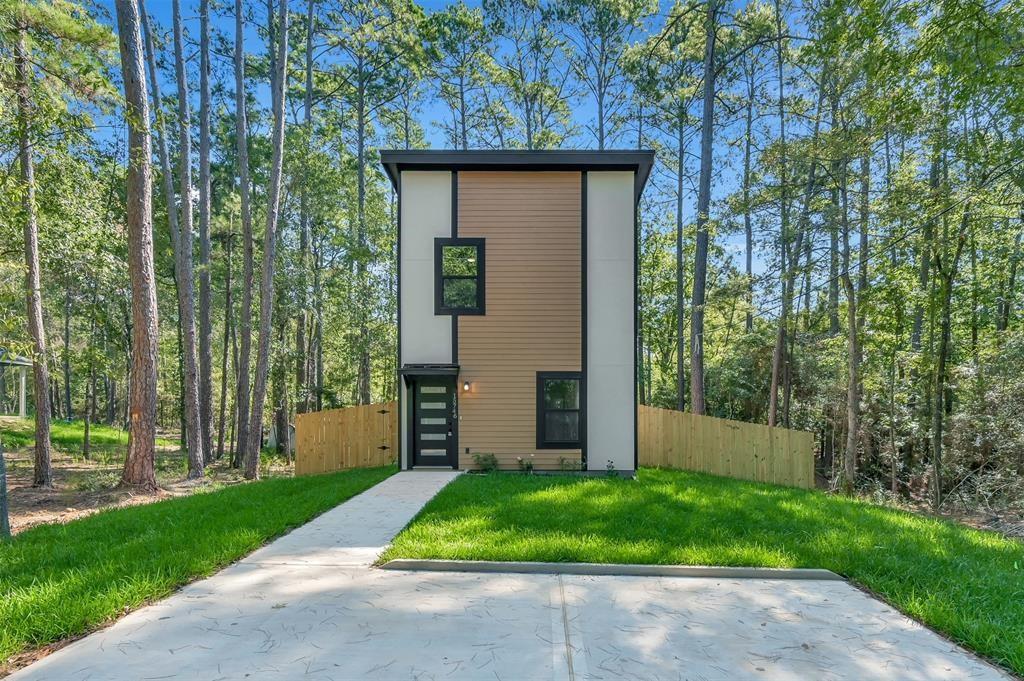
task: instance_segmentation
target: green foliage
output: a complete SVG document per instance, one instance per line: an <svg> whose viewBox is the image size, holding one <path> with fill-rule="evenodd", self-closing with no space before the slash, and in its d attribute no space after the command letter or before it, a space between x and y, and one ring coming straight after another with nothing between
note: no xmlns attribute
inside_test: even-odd
<svg viewBox="0 0 1024 681"><path fill-rule="evenodd" d="M490 75L509 120L516 124L511 133L498 134L499 146L508 148L549 149L561 147L574 133L570 102L571 94L571 72L563 65L564 39L554 30L552 13L549 8L538 0L484 0L483 9L491 34L504 37L506 49L498 52Z"/></svg>
<svg viewBox="0 0 1024 681"><path fill-rule="evenodd" d="M499 464L496 456L491 453L474 453L472 456L476 469L485 473L489 473L497 470Z"/></svg>
<svg viewBox="0 0 1024 681"><path fill-rule="evenodd" d="M558 469L562 471L578 471L582 470L582 462L575 459L564 457L559 457L558 464Z"/></svg>
<svg viewBox="0 0 1024 681"><path fill-rule="evenodd" d="M31 446L34 442L34 420L11 417L0 417L0 440L6 448ZM84 422L78 420L70 421L56 420L51 422L51 443L59 449L75 452L80 451L84 440ZM103 424L92 423L90 427L90 439L93 446L106 447L125 447L128 442L128 434L126 430ZM157 446L172 447L175 443L164 438L157 438Z"/></svg>
<svg viewBox="0 0 1024 681"><path fill-rule="evenodd" d="M48 525L29 529L0 546L0 662L24 650L92 631L127 611L166 596L184 584L206 576L390 476L394 467L352 470L334 474L241 484L216 491L112 510L61 525Z"/></svg>
<svg viewBox="0 0 1024 681"><path fill-rule="evenodd" d="M827 568L870 590L900 610L978 652L1018 672L1024 671L1024 615L1017 598L1024 568L1024 546L1020 542L950 522L818 492L749 483L692 473L642 468L636 481L624 479L501 475L459 478L440 492L382 556L382 562L393 558L746 566Z"/></svg>
<svg viewBox="0 0 1024 681"><path fill-rule="evenodd" d="M486 26L483 12L478 8L468 8L462 0L428 16L427 28L440 91L439 96L451 112L451 120L439 121L451 148L467 148L471 145L476 146L486 137L490 124L490 113L484 91L488 86L488 73L494 69L494 62L490 52L494 45L495 38Z"/></svg>

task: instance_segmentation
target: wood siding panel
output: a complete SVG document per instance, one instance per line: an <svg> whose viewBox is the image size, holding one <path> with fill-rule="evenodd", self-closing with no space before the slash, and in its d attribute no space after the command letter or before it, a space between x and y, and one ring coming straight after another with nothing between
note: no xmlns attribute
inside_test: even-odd
<svg viewBox="0 0 1024 681"><path fill-rule="evenodd" d="M577 172L460 172L458 176L458 236L486 238L486 316L460 316L458 330L460 381L471 381L470 393L460 392L459 467L473 468L472 453L494 453L502 467L516 468L518 457L531 457L537 469L558 469L561 460L580 462L580 450L536 450L536 375L538 371L581 371L581 175Z"/></svg>

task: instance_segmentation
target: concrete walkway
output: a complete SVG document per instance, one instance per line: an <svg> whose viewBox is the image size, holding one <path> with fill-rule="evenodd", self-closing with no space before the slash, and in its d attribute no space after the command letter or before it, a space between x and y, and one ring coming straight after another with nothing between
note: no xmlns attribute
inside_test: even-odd
<svg viewBox="0 0 1024 681"><path fill-rule="evenodd" d="M1009 677L842 581L384 571L368 568L385 544L454 473L416 472L397 475L228 568L67 647L14 675L12 679L85 680L187 679L319 680L368 679L793 679L989 680Z"/></svg>

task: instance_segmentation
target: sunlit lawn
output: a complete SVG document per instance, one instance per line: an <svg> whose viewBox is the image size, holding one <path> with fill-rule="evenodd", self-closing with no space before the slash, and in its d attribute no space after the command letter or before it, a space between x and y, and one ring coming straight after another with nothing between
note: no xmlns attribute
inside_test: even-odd
<svg viewBox="0 0 1024 681"><path fill-rule="evenodd" d="M62 525L46 525L26 530L8 542L0 541L0 665L15 653L93 630L102 624L234 561L276 537L389 477L396 469L392 466L299 478L280 478L223 488L216 491L108 511Z"/></svg>
<svg viewBox="0 0 1024 681"><path fill-rule="evenodd" d="M33 419L24 419L16 417L0 417L0 439L5 449L34 445L35 424ZM84 422L80 420L67 421L55 419L51 421L51 444L62 450L80 450L84 441ZM90 444L101 450L106 447L125 447L128 442L128 431L107 425L94 423L90 425ZM157 445L162 447L177 446L176 442L158 437Z"/></svg>
<svg viewBox="0 0 1024 681"><path fill-rule="evenodd" d="M822 493L750 483L685 472L642 469L637 480L501 474L463 476L446 487L397 538L382 559L409 558L827 568L871 590L902 611L1017 672L1024 673L1024 543L949 522Z"/></svg>

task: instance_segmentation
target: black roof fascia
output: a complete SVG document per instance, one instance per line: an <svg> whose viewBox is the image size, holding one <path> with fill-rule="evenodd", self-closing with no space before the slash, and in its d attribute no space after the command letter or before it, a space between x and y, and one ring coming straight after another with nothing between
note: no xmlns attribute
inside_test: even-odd
<svg viewBox="0 0 1024 681"><path fill-rule="evenodd" d="M552 170L631 170L635 172L634 199L638 200L647 182L654 162L655 152L651 150L617 150L595 151L571 150L419 150L380 150L381 161L393 185L397 186L398 175L403 170L409 169L426 170Z"/></svg>
<svg viewBox="0 0 1024 681"><path fill-rule="evenodd" d="M456 376L459 372L459 365L433 364L408 364L399 369L399 374L404 376L408 375L417 376Z"/></svg>

